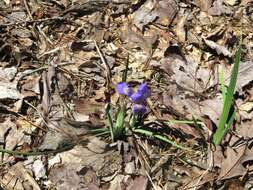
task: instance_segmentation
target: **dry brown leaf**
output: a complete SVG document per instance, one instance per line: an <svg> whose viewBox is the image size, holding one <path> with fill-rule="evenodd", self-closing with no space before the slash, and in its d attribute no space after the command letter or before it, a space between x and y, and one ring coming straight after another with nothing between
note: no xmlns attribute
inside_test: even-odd
<svg viewBox="0 0 253 190"><path fill-rule="evenodd" d="M148 180L147 178L143 176L139 176L138 178L137 176L127 188L127 190L146 190L147 188Z"/></svg>
<svg viewBox="0 0 253 190"><path fill-rule="evenodd" d="M210 40L204 39L204 41L206 44L207 45L212 49L214 49L217 53L219 55L221 54L225 56L231 57L232 55L232 54L227 48L223 46L218 44L218 43L215 42Z"/></svg>
<svg viewBox="0 0 253 190"><path fill-rule="evenodd" d="M204 0L195 0L194 3L199 7L201 11L208 11L209 9L212 5L213 0L208 0L202 1Z"/></svg>
<svg viewBox="0 0 253 190"><path fill-rule="evenodd" d="M245 174L247 170L242 164L242 159L243 161L245 153L247 149L247 147L246 146L242 146L235 149L228 147L227 146L226 154L226 158L222 160L221 165L221 169L220 173L218 177L219 180L222 180L231 178L241 176Z"/></svg>
<svg viewBox="0 0 253 190"><path fill-rule="evenodd" d="M65 164L57 167L55 167L50 170L49 177L50 180L57 189L66 190L74 189L72 190L86 189L87 187L87 186L84 182L83 176L77 174L81 170L75 166L77 165L69 164Z"/></svg>
<svg viewBox="0 0 253 190"><path fill-rule="evenodd" d="M151 23L156 20L157 23L168 26L173 20L178 11L178 7L176 2L174 0L158 1L151 1L149 0L137 11L134 13L133 18L133 23L142 31L145 26Z"/></svg>
<svg viewBox="0 0 253 190"><path fill-rule="evenodd" d="M252 120L244 122L243 122L237 126L236 127L236 131L238 135L243 137L247 139L248 137L248 139L253 138L253 124Z"/></svg>
<svg viewBox="0 0 253 190"><path fill-rule="evenodd" d="M246 62L242 62L240 63L238 75L236 85L236 91L241 91L243 87L244 87L249 84L253 81L253 74L252 76L253 70L253 61L248 61ZM225 84L228 85L230 80L230 73L226 73L225 74ZM227 77L226 74L228 75Z"/></svg>
<svg viewBox="0 0 253 190"><path fill-rule="evenodd" d="M41 189L37 183L32 176L30 171L29 171L19 162L8 169L10 170L1 178L0 179L1 186L4 186L5 190L14 190L12 189L19 190L26 190L28 189L39 190Z"/></svg>
<svg viewBox="0 0 253 190"><path fill-rule="evenodd" d="M83 115L87 115L95 113L97 114L98 113L102 113L104 110L104 103L100 102L98 102L94 99L88 98L84 99L81 99L76 101L75 104L75 111Z"/></svg>
<svg viewBox="0 0 253 190"><path fill-rule="evenodd" d="M175 33L177 36L179 40L180 43L185 42L186 38L186 33L185 26L184 26L186 22L188 16L185 12L184 15L180 17L179 18L175 27Z"/></svg>

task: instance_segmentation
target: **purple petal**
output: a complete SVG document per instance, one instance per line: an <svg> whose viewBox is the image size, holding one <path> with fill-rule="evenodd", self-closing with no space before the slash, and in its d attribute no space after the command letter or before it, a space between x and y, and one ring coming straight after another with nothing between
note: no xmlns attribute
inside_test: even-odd
<svg viewBox="0 0 253 190"><path fill-rule="evenodd" d="M143 99L145 99L150 96L151 92L150 94L150 90L147 84L148 83L143 83L139 86L138 91L141 95L142 93Z"/></svg>
<svg viewBox="0 0 253 190"><path fill-rule="evenodd" d="M136 92L132 94L131 97L132 101L137 104L139 103L143 103L145 99L144 99L142 94L138 92Z"/></svg>
<svg viewBox="0 0 253 190"><path fill-rule="evenodd" d="M146 107L142 104L134 104L133 107L133 112L136 114L142 115L143 114L147 111Z"/></svg>
<svg viewBox="0 0 253 190"><path fill-rule="evenodd" d="M132 91L128 84L125 82L121 82L117 84L116 87L117 90L119 94L122 94L128 96L128 97L132 95Z"/></svg>

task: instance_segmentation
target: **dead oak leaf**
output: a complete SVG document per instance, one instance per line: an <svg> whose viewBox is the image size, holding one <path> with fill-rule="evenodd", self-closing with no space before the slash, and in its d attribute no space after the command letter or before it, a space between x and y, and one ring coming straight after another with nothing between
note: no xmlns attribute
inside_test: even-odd
<svg viewBox="0 0 253 190"><path fill-rule="evenodd" d="M218 179L221 180L227 179L244 175L247 171L247 170L242 164L243 162L247 160L248 161L247 157L245 157L245 155L247 156L246 151L248 150L246 146L241 146L236 149L234 149L230 147L227 148L226 154L226 158L222 160L221 165L221 169Z"/></svg>

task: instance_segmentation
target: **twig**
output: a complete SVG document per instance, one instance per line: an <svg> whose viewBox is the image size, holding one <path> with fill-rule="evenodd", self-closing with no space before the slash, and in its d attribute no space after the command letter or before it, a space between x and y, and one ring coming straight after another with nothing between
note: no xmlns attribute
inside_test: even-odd
<svg viewBox="0 0 253 190"><path fill-rule="evenodd" d="M46 35L43 31L40 26L36 25L38 26L36 26L39 31L46 40L47 41L52 45L53 45L53 43ZM35 20L34 19L31 13L28 5L27 0L23 0L25 7L29 16L31 20Z"/></svg>
<svg viewBox="0 0 253 190"><path fill-rule="evenodd" d="M158 190L153 182L152 178L150 176L146 170L145 171L147 176L152 186L153 186L154 190Z"/></svg>
<svg viewBox="0 0 253 190"><path fill-rule="evenodd" d="M38 109L27 101L25 99L24 102L30 106L35 110L36 110L38 114L39 114L42 119L43 123L49 128L47 123L45 119L44 118L44 117Z"/></svg>
<svg viewBox="0 0 253 190"><path fill-rule="evenodd" d="M199 184L204 176L208 173L209 169L210 171L213 165L213 153L211 150L211 157L210 155L211 158L207 169L202 173L197 182L196 185L193 190L196 190L199 185Z"/></svg>
<svg viewBox="0 0 253 190"><path fill-rule="evenodd" d="M4 27L16 25L29 24L39 23L48 21L59 20L66 20L66 18L62 17L53 17L51 18L46 18L34 20L27 20L15 22L9 23L0 23L0 27Z"/></svg>
<svg viewBox="0 0 253 190"><path fill-rule="evenodd" d="M107 85L108 85L110 84L111 72L110 68L105 59L99 47L98 46L96 41L94 39L93 41L97 51L104 66L104 67L106 70Z"/></svg>

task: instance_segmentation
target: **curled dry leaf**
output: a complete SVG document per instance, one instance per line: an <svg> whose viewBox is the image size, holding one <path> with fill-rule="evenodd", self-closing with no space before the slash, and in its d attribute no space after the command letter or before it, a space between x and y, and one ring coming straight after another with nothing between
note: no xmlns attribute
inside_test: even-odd
<svg viewBox="0 0 253 190"><path fill-rule="evenodd" d="M204 41L206 44L207 45L212 49L214 49L217 53L219 55L221 54L225 56L231 57L232 55L232 53L225 47L221 45L217 44L217 43L210 40L204 39Z"/></svg>

